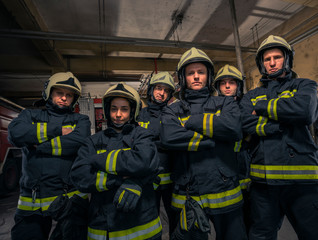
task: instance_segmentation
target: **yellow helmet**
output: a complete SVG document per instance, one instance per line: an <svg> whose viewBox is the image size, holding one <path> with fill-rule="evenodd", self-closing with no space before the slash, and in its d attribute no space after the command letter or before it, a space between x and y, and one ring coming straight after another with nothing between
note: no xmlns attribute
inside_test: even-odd
<svg viewBox="0 0 318 240"><path fill-rule="evenodd" d="M211 93L213 91L212 82L213 84L214 74L214 66L212 60L208 57L206 53L201 50L194 47L192 47L192 48L184 53L181 58L178 64L177 69L179 84L181 88L181 92L182 90L183 92L186 87L185 72L185 68L188 64L193 63L200 62L204 64L207 68L208 72L207 82L207 86Z"/></svg>
<svg viewBox="0 0 318 240"><path fill-rule="evenodd" d="M70 72L58 72L60 73L53 74L45 84L44 87L44 91L42 92L42 96L45 102L49 99L49 98L53 87L57 87L69 89L75 93L74 100L72 104L72 107L74 107L78 100L81 94L81 85L78 79Z"/></svg>
<svg viewBox="0 0 318 240"><path fill-rule="evenodd" d="M149 98L152 98L153 96L153 90L155 85L158 84L163 84L168 86L171 90L169 95L166 101L164 102L168 102L171 99L172 95L175 90L175 87L174 80L170 73L168 72L159 72L161 73L154 74L151 78L148 85L147 94Z"/></svg>
<svg viewBox="0 0 318 240"><path fill-rule="evenodd" d="M126 98L131 104L131 121L132 119L135 123L137 122L137 118L139 114L141 103L140 98L138 93L133 87L129 86L123 82L121 82L109 88L105 93L102 100L103 110L105 118L109 121L107 122L110 123L110 114L109 116L110 107L109 107L111 100L115 97L119 97Z"/></svg>
<svg viewBox="0 0 318 240"><path fill-rule="evenodd" d="M236 67L226 64L225 66L220 69L217 73L216 77L214 81L214 86L218 92L219 95L223 95L222 94L220 91L220 81L225 78L232 78L236 80L238 85L237 87L236 96L241 98L243 93L244 78L242 75L242 74Z"/></svg>
<svg viewBox="0 0 318 240"><path fill-rule="evenodd" d="M260 72L263 76L276 77L280 76L283 72L290 73L293 66L293 61L294 51L292 47L288 44L286 40L279 36L270 35L270 36L265 39L261 44L257 51L255 60L258 68ZM280 70L272 74L268 74L264 66L263 59L263 55L265 51L273 48L277 48L281 50L284 54L284 61L283 68Z"/></svg>

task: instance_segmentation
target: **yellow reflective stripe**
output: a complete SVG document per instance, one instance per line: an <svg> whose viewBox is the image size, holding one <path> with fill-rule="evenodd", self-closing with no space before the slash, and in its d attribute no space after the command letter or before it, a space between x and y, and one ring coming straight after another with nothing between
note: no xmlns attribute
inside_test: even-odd
<svg viewBox="0 0 318 240"><path fill-rule="evenodd" d="M214 209L226 207L235 204L243 200L241 189L241 187L239 186L235 188L234 189L219 193L212 194L208 194L197 196L190 196L199 203L201 207ZM186 200L186 196L184 195L173 194L172 199L172 206L182 209L184 204Z"/></svg>
<svg viewBox="0 0 318 240"><path fill-rule="evenodd" d="M157 175L160 177L161 181L160 180L160 185L163 185L172 183L172 181L170 177L171 175L171 173L165 173Z"/></svg>
<svg viewBox="0 0 318 240"><path fill-rule="evenodd" d="M53 156L61 156L62 152L62 149L60 137L59 135L58 137L51 139L52 153Z"/></svg>
<svg viewBox="0 0 318 240"><path fill-rule="evenodd" d="M141 240L148 239L155 236L161 232L162 231L162 227L159 216L157 218L150 222L145 224L128 229L123 230L114 232L109 232L109 240Z"/></svg>
<svg viewBox="0 0 318 240"><path fill-rule="evenodd" d="M194 134L189 143L188 147L188 151L197 151L199 144L201 140L202 138L203 140L203 135L199 134L196 132L194 132Z"/></svg>
<svg viewBox="0 0 318 240"><path fill-rule="evenodd" d="M40 143L44 142L48 140L47 133L47 124L46 122L40 123L42 122L38 122L37 125L37 138L39 143Z"/></svg>
<svg viewBox="0 0 318 240"><path fill-rule="evenodd" d="M235 152L240 152L240 151L242 144L242 140L235 142L234 151Z"/></svg>
<svg viewBox="0 0 318 240"><path fill-rule="evenodd" d="M304 179L302 180L309 179L318 179L318 166L308 165L265 165L267 166L261 165L251 164L250 175L254 177L270 179L289 180Z"/></svg>
<svg viewBox="0 0 318 240"><path fill-rule="evenodd" d="M215 114L216 116L220 116L221 112L221 110L217 110Z"/></svg>
<svg viewBox="0 0 318 240"><path fill-rule="evenodd" d="M248 186L251 181L251 180L252 179L249 178L240 180L239 181L241 188L242 189L247 189Z"/></svg>
<svg viewBox="0 0 318 240"><path fill-rule="evenodd" d="M103 230L91 229L93 228L88 227L88 234L87 239L90 240L106 240L107 235L107 231Z"/></svg>
<svg viewBox="0 0 318 240"><path fill-rule="evenodd" d="M106 188L107 177L107 173L106 173L102 171L98 171L97 173L96 182L96 189L101 192L102 191L108 190L107 186Z"/></svg>
<svg viewBox="0 0 318 240"><path fill-rule="evenodd" d="M131 148L124 148L126 149L122 149L112 150L112 151L108 153L106 160L106 164L105 169L107 173L109 173L117 175L116 168L117 161L117 157L120 151L124 151L131 150Z"/></svg>
<svg viewBox="0 0 318 240"><path fill-rule="evenodd" d="M268 115L270 119L278 120L277 111L277 101L280 99L278 98L274 99L271 99L268 104L267 109Z"/></svg>
<svg viewBox="0 0 318 240"><path fill-rule="evenodd" d="M134 193L139 196L141 195L141 192L135 189L131 188L126 188L126 190L128 190Z"/></svg>
<svg viewBox="0 0 318 240"><path fill-rule="evenodd" d="M208 136L211 138L213 137L213 120L214 114L208 113L204 113L203 122L203 135Z"/></svg>
<svg viewBox="0 0 318 240"><path fill-rule="evenodd" d="M267 100L267 96L265 95L261 95L253 99L251 99L251 101L253 105L254 106L255 106L257 102L263 100Z"/></svg>
<svg viewBox="0 0 318 240"><path fill-rule="evenodd" d="M291 91L288 90L284 91L278 95L280 99L281 98L289 98L294 97L294 95L297 91L297 89L295 89Z"/></svg>
<svg viewBox="0 0 318 240"><path fill-rule="evenodd" d="M190 117L191 115L188 116L183 118L178 117L179 120L182 126L184 126L187 121Z"/></svg>
<svg viewBox="0 0 318 240"><path fill-rule="evenodd" d="M150 124L149 120L148 122L138 122L140 126L146 129L147 129L149 124Z"/></svg>
<svg viewBox="0 0 318 240"><path fill-rule="evenodd" d="M103 149L99 150L97 150L97 154L101 154L107 152L107 150Z"/></svg>
<svg viewBox="0 0 318 240"><path fill-rule="evenodd" d="M120 204L122 200L125 193L125 190L123 190L120 195L118 201Z"/></svg>
<svg viewBox="0 0 318 240"><path fill-rule="evenodd" d="M34 202L33 203L33 199L30 197L19 196L18 206L17 208L22 210L29 211L35 211L39 209L40 209L43 211L49 210L48 209L50 205L57 197L57 196L45 198L36 198ZM88 198L88 194L79 192L80 191L74 191L67 194L68 197L71 197L76 194L85 199ZM66 195L64 194L63 194L64 196Z"/></svg>
<svg viewBox="0 0 318 240"><path fill-rule="evenodd" d="M72 125L65 125L61 127L63 128L71 128L73 131L76 127L76 124Z"/></svg>
<svg viewBox="0 0 318 240"><path fill-rule="evenodd" d="M180 214L180 225L181 229L188 231L188 229L186 215L185 205L183 205L182 210Z"/></svg>
<svg viewBox="0 0 318 240"><path fill-rule="evenodd" d="M256 133L260 136L266 136L266 134L264 130L264 128L268 120L268 118L266 117L260 116L258 120L258 122L256 126Z"/></svg>

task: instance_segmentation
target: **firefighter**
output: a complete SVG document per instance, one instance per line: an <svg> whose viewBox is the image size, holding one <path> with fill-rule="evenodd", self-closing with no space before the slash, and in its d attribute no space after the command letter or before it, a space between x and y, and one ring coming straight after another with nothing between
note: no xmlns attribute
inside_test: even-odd
<svg viewBox="0 0 318 240"><path fill-rule="evenodd" d="M123 83L118 83L107 90L103 98L103 109L108 128L93 135L87 139L86 144L79 149L78 156L73 166L71 174L74 184L82 191L91 193L89 216L88 239L103 239L107 240L118 239L160 239L162 228L157 210L153 182L158 172L159 161L155 144L152 141L152 135L150 131L138 126L137 119L140 109L140 99L136 90Z"/></svg>
<svg viewBox="0 0 318 240"><path fill-rule="evenodd" d="M182 55L177 68L180 89L179 96L180 100L175 102L163 109L162 116L160 134L162 145L166 148L176 152L171 178L174 183L172 202L172 207L180 213L179 225L173 235L174 239L208 239L209 228L205 225L206 221L198 208L193 205L192 198L202 207L205 216L213 222L216 233L216 239L232 240L237 239L246 239L242 211L242 195L237 174L237 167L234 150L235 142L242 138L240 112L237 102L231 97L212 96L213 92L214 67L210 58L201 50L193 47ZM195 217L195 221L189 218ZM193 212L197 214L188 214Z"/></svg>
<svg viewBox="0 0 318 240"><path fill-rule="evenodd" d="M60 72L51 76L45 84L42 101L46 104L44 109L24 109L10 124L8 128L9 141L15 146L22 148L23 155L22 166L22 175L20 181L20 194L17 208L15 216L15 224L11 230L12 240L29 239L48 239L52 224L52 216L48 210L52 202L58 197L63 195L66 197L78 196L88 201L87 195L76 190L70 180L69 174L72 164L76 157L78 148L85 142L85 138L90 135L90 122L88 116L73 112L74 108L81 94L81 85L77 78L70 72Z"/></svg>
<svg viewBox="0 0 318 240"><path fill-rule="evenodd" d="M161 72L152 76L149 82L147 92L147 107L143 108L140 113L138 119L140 126L141 126L149 130L155 135L153 140L156 144L160 161L160 166L162 169L158 176L158 180L159 186L155 183L157 206L158 213L160 213L160 203L162 199L165 210L167 214L169 225L169 232L171 236L171 234L176 225L175 220L174 212L171 208L172 186L172 182L170 178L171 172L171 162L173 159L173 153L166 150L162 148L159 136L160 122L161 114L162 110L168 103L172 96L175 89L174 81L170 73L166 72Z"/></svg>
<svg viewBox="0 0 318 240"><path fill-rule="evenodd" d="M236 142L236 146L233 150L237 153L236 156L237 159L239 180L243 195L244 203L243 205L244 219L246 230L248 231L250 224L250 214L249 193L249 189L251 181L249 177L250 153L249 149L250 141L250 136L245 136L241 141ZM214 86L219 96L230 96L239 102L243 96L244 77L240 71L236 67L226 64L218 72L215 78Z"/></svg>
<svg viewBox="0 0 318 240"><path fill-rule="evenodd" d="M252 223L249 235L250 240L263 239L276 239L278 230L284 216L286 215L297 234L299 239L313 240L317 239L318 231L317 225L318 219L318 162L317 149L309 131L309 126L317 117L317 85L315 81L302 78L295 78L292 69L294 52L291 46L282 37L270 35L260 45L256 54L256 64L262 76L260 81L262 85L244 95L241 101L243 131L252 135L255 145L251 152L252 160L250 168L250 175L252 182L250 193L251 197L251 211Z"/></svg>

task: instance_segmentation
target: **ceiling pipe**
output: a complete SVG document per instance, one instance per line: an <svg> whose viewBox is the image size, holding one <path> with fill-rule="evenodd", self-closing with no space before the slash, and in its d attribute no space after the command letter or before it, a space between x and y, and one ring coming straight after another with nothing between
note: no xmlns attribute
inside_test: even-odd
<svg viewBox="0 0 318 240"><path fill-rule="evenodd" d="M150 39L135 38L115 37L110 37L91 35L83 35L49 32L33 31L14 29L0 29L0 37L14 38L35 39L47 40L64 41L86 42L95 43L118 44L126 44L138 46L150 46L178 48L189 48L194 47L202 49L213 50L230 51L234 51L235 47L230 45L210 44L199 43L189 42L184 42L180 41L177 45L175 41L164 40ZM245 52L250 52L255 53L257 49L256 48L242 47L241 50Z"/></svg>
<svg viewBox="0 0 318 240"><path fill-rule="evenodd" d="M239 35L237 23L236 12L235 7L234 0L229 0L230 7L231 13L232 22L234 38L235 42L235 48L237 60L237 64L239 69L243 76L244 76L244 69L243 64L241 51L241 47ZM247 84L244 84L244 88L246 88L245 85ZM244 89L244 92L246 92L246 89Z"/></svg>

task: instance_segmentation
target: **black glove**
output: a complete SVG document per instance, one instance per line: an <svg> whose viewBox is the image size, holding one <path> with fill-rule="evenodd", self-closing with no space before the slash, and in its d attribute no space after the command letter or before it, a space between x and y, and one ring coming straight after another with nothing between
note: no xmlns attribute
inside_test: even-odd
<svg viewBox="0 0 318 240"><path fill-rule="evenodd" d="M121 210L125 212L133 211L136 207L140 197L142 193L142 189L137 183L130 179L126 179L123 183L118 189L114 197L113 203L118 208L116 209Z"/></svg>

